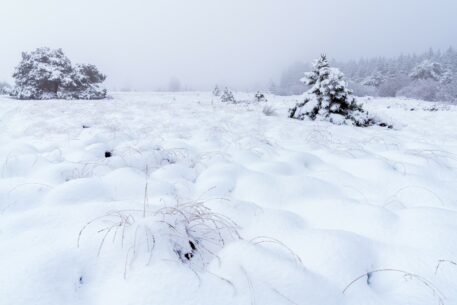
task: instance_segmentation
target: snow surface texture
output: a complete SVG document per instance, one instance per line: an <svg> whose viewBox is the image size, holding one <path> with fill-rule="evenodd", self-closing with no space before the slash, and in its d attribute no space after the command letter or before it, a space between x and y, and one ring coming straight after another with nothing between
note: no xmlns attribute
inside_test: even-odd
<svg viewBox="0 0 457 305"><path fill-rule="evenodd" d="M99 305L162 305L327 304L457 304L457 160L456 107L399 99L361 100L369 111L392 119L396 128L338 126L325 122L304 122L287 118L287 110L303 97L267 97L270 110L266 116L265 104L237 105L222 103L210 93L148 94L118 93L109 101L17 101L3 97L0 104L0 305L60 305L64 304ZM349 286L350 282L369 272Z"/></svg>

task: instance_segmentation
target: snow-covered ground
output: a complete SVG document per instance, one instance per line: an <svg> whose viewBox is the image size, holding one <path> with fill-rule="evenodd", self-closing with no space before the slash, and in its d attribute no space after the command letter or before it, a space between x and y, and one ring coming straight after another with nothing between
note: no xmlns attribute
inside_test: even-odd
<svg viewBox="0 0 457 305"><path fill-rule="evenodd" d="M457 304L457 115L457 107L400 99L363 99L370 111L394 123L395 128L337 126L322 122L307 122L287 119L287 110L299 97L268 97L269 103L234 105L222 104L208 93L117 93L113 99L102 101L15 101L6 97L0 98L0 305L60 305L64 304L99 305L236 305L320 304L325 305L358 304ZM276 109L275 115L267 116L261 111L266 104ZM237 94L242 98L252 98L253 94Z"/></svg>

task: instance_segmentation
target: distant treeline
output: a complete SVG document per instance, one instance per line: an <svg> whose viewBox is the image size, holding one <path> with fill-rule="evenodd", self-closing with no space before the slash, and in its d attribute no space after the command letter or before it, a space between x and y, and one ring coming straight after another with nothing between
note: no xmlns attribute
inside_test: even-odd
<svg viewBox="0 0 457 305"><path fill-rule="evenodd" d="M457 102L457 51L450 47L446 52L430 50L422 54L401 55L395 58L388 58L380 57L355 61L342 62L332 59L332 65L343 71L349 83L349 87L353 90L355 95L362 96L368 95L372 96L391 97L400 96L431 101L442 101ZM295 63L284 71L278 84L272 84L270 90L274 93L282 95L290 95L303 93L308 88L298 80L303 77L303 73L310 70L310 65L305 63Z"/></svg>

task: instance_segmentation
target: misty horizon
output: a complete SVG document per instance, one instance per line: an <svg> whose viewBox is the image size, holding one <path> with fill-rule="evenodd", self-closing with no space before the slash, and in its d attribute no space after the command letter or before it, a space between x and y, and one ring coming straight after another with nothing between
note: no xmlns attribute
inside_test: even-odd
<svg viewBox="0 0 457 305"><path fill-rule="evenodd" d="M22 0L7 3L3 7L8 13L0 22L5 32L2 39L4 43L0 51L0 81L12 82L13 69L20 61L21 52L29 52L39 47L61 48L74 63L94 63L107 77L106 85L113 90L136 90L147 91L167 89L172 78L179 80L182 89L199 90L209 90L215 85L231 87L238 90L267 87L269 83L278 81L282 72L295 62L310 62L323 52L337 61L357 60L361 58L384 57L395 57L401 54L422 53L430 48L443 51L457 44L454 34L457 24L452 14L457 8L457 4L452 1L416 1L408 0L398 4L394 1L376 1L369 4L359 0L345 1L326 1L319 3L304 1L290 1L280 4L273 1L254 1L247 3L238 0L216 3L204 0L181 3L177 1L156 1L152 3L140 0L134 0L126 4L120 1L100 1L95 4L86 0L75 3L64 3L54 0L37 2Z"/></svg>

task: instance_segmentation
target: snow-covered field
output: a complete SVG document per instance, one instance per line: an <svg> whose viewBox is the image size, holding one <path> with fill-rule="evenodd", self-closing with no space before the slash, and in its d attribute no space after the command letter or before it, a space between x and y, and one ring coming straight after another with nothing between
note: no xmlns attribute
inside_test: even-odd
<svg viewBox="0 0 457 305"><path fill-rule="evenodd" d="M394 123L395 128L335 126L324 122L306 122L288 119L286 113L299 97L268 97L269 103L234 105L222 104L208 93L117 93L113 99L102 101L15 101L6 97L0 98L0 305L128 305L242 305L315 304L330 305L353 304L457 304L457 107L400 99L382 99L364 100L368 109ZM276 109L276 115L268 116L261 111L266 104ZM237 94L246 99L253 96Z"/></svg>

